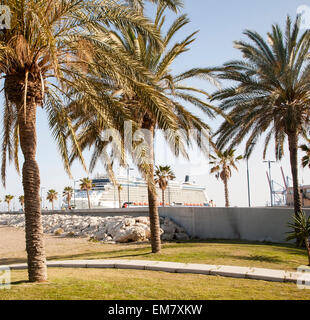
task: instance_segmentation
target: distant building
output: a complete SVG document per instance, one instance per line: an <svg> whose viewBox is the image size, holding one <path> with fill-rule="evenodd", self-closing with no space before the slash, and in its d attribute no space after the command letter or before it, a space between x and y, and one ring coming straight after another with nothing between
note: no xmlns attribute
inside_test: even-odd
<svg viewBox="0 0 310 320"><path fill-rule="evenodd" d="M303 208L304 207L310 207L310 185L302 185L304 186L300 186L301 199ZM286 205L289 206L294 206L294 202L293 187L288 187L287 191L286 200Z"/></svg>

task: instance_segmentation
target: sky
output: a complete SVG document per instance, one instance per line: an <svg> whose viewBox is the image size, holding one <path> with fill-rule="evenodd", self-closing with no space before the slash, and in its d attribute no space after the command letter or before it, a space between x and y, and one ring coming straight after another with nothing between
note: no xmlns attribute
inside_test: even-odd
<svg viewBox="0 0 310 320"><path fill-rule="evenodd" d="M264 36L271 30L272 24L277 23L284 27L287 14L295 18L298 8L303 5L310 6L310 1L304 0L262 0L258 1L240 0L186 0L182 13L187 13L191 21L176 38L176 40L182 39L194 31L199 30L196 40L192 45L190 51L185 53L172 66L173 73L178 73L194 67L206 67L219 66L230 60L241 58L239 51L233 47L233 41L244 39L242 34L245 29L254 30ZM74 181L87 176L81 165L77 162L72 165L72 172L74 179L69 179L63 168L62 162L49 128L45 111L38 107L37 128L38 139L37 160L40 167L42 194L45 199L47 189L55 189L60 194L65 186L69 185L74 186ZM156 164L170 164L178 179L183 182L185 175L190 175L192 180L206 187L209 198L214 200L217 206L224 206L224 190L222 182L217 180L209 174L208 160L195 149L189 162L173 159L164 146L156 145ZM266 174L267 164L263 162L263 139L257 145L248 163L249 167L252 206L265 206L270 199L269 190ZM246 161L242 160L238 166L238 172L234 172L229 184L231 206L248 206L247 179L247 170ZM0 199L3 199L5 194L12 194L16 196L13 202L13 208L19 209L18 196L23 194L22 188L21 177L17 174L12 164L7 171L7 188L0 187ZM285 157L281 162L272 164L272 177L275 182L283 186L283 182L280 169L282 166L285 176L291 176L288 152L289 147L285 146ZM217 91L215 87L202 80L197 80L193 83L198 87L206 90L211 93ZM300 168L300 184L310 184L310 170ZM222 122L221 117L211 121L206 117L205 121L215 130ZM273 145L271 144L267 154L266 160L275 160ZM167 15L167 24L171 23L176 16L172 13ZM103 166L99 164L93 173L104 172ZM242 154L244 149L241 145L236 151L237 155ZM146 12L151 16L153 9L149 5ZM85 152L85 159L89 160L89 152ZM132 176L138 173L134 170ZM6 206L2 203L0 209ZM20 162L24 160L21 155ZM48 205L46 199L44 205ZM60 206L60 200L56 205Z"/></svg>

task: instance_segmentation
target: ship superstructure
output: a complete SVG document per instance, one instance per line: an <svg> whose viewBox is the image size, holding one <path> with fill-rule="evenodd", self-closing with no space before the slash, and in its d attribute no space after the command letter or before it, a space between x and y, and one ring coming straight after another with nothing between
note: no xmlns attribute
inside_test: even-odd
<svg viewBox="0 0 310 320"><path fill-rule="evenodd" d="M117 184L121 186L121 191L118 190L118 186L113 184L107 175L98 175L92 179L93 187L89 192L91 205L92 208L118 208L121 206L148 206L147 184L141 177L133 177L129 178L125 176L120 176L116 177ZM208 205L209 201L206 191L206 188L190 181L187 175L184 182L173 181L169 181L167 189L165 191L165 205L178 206L204 206ZM71 204L77 209L84 209L88 208L88 201L86 191L75 189ZM157 186L158 205L162 205L162 191ZM120 193L120 200L119 197L119 191Z"/></svg>

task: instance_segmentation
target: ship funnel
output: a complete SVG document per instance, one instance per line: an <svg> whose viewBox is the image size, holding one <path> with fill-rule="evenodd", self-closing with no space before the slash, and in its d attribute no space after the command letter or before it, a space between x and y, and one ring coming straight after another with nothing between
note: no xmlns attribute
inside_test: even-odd
<svg viewBox="0 0 310 320"><path fill-rule="evenodd" d="M185 183L188 183L190 179L189 175L186 175L185 178Z"/></svg>

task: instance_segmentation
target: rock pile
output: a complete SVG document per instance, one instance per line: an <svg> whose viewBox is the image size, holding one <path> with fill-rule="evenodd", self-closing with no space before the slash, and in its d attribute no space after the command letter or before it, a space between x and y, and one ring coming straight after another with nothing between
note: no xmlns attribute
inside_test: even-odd
<svg viewBox="0 0 310 320"><path fill-rule="evenodd" d="M100 241L113 243L117 242L122 243L128 242L147 241L150 239L150 223L148 217L132 217L128 216L106 217L89 216L67 215L61 215L55 214L53 215L43 215L42 218L44 233L53 234L59 236L70 237L87 237ZM177 240L188 240L189 238L184 229L176 224L168 218L160 218L161 232L161 238L166 241ZM20 228L24 228L25 222L23 213L19 215L13 214L0 214L0 225L6 225Z"/></svg>

